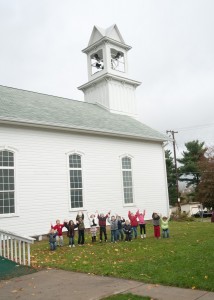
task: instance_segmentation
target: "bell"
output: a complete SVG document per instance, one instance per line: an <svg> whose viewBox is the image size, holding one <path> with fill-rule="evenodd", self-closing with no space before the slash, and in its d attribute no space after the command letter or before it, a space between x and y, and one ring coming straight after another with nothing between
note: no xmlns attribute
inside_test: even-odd
<svg viewBox="0 0 214 300"><path fill-rule="evenodd" d="M101 64L100 63L96 63L95 67L98 69L102 68L101 67Z"/></svg>
<svg viewBox="0 0 214 300"><path fill-rule="evenodd" d="M120 52L118 52L115 57L116 61L118 59L122 56Z"/></svg>
<svg viewBox="0 0 214 300"><path fill-rule="evenodd" d="M94 54L94 59L97 59L95 60L100 61L100 59L98 55L99 54Z"/></svg>

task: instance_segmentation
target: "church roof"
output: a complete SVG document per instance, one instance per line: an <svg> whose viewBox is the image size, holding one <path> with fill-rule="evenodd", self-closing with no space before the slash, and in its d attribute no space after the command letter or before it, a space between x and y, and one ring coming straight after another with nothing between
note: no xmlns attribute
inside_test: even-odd
<svg viewBox="0 0 214 300"><path fill-rule="evenodd" d="M30 126L37 126L84 132L133 138L158 141L165 141L169 138L155 130L128 116L111 113L105 109L96 104L92 104L85 102L74 100L28 91L2 86L0 86L0 123L18 124Z"/></svg>
<svg viewBox="0 0 214 300"><path fill-rule="evenodd" d="M109 27L106 29L101 28L97 26L94 26L89 40L88 46L84 49L82 51L83 53L87 53L92 50L94 50L94 47L99 47L102 43L106 41L107 42L109 41L117 46L119 46L127 50L127 51L131 49L131 46L125 44L125 42L116 24L113 24L113 25Z"/></svg>

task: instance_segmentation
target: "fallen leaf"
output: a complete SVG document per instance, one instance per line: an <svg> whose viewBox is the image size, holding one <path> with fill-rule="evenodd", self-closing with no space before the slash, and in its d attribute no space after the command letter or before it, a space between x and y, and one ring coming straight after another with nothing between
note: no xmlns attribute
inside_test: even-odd
<svg viewBox="0 0 214 300"><path fill-rule="evenodd" d="M149 278L152 278L146 274L142 274L144 273L140 274L141 276L145 276Z"/></svg>

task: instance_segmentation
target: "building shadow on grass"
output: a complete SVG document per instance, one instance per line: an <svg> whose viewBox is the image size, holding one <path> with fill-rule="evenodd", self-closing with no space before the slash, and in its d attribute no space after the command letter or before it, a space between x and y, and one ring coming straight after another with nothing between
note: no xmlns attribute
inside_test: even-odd
<svg viewBox="0 0 214 300"><path fill-rule="evenodd" d="M21 276L37 272L37 270L31 267L27 266L20 265L3 257L0 256L0 280L8 280L8 279Z"/></svg>

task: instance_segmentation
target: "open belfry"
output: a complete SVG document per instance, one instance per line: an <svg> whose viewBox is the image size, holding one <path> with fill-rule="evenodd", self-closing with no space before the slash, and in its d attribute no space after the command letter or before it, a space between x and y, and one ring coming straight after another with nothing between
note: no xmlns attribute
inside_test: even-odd
<svg viewBox="0 0 214 300"><path fill-rule="evenodd" d="M84 92L85 101L87 102L99 104L113 113L124 114L136 118L136 109L135 88L141 84L139 81L133 80L128 77L128 58L127 53L132 48L125 43L118 29L117 25L113 25L105 30L95 26L93 30L87 47L82 51L87 55L88 77L88 82L78 88Z"/></svg>

